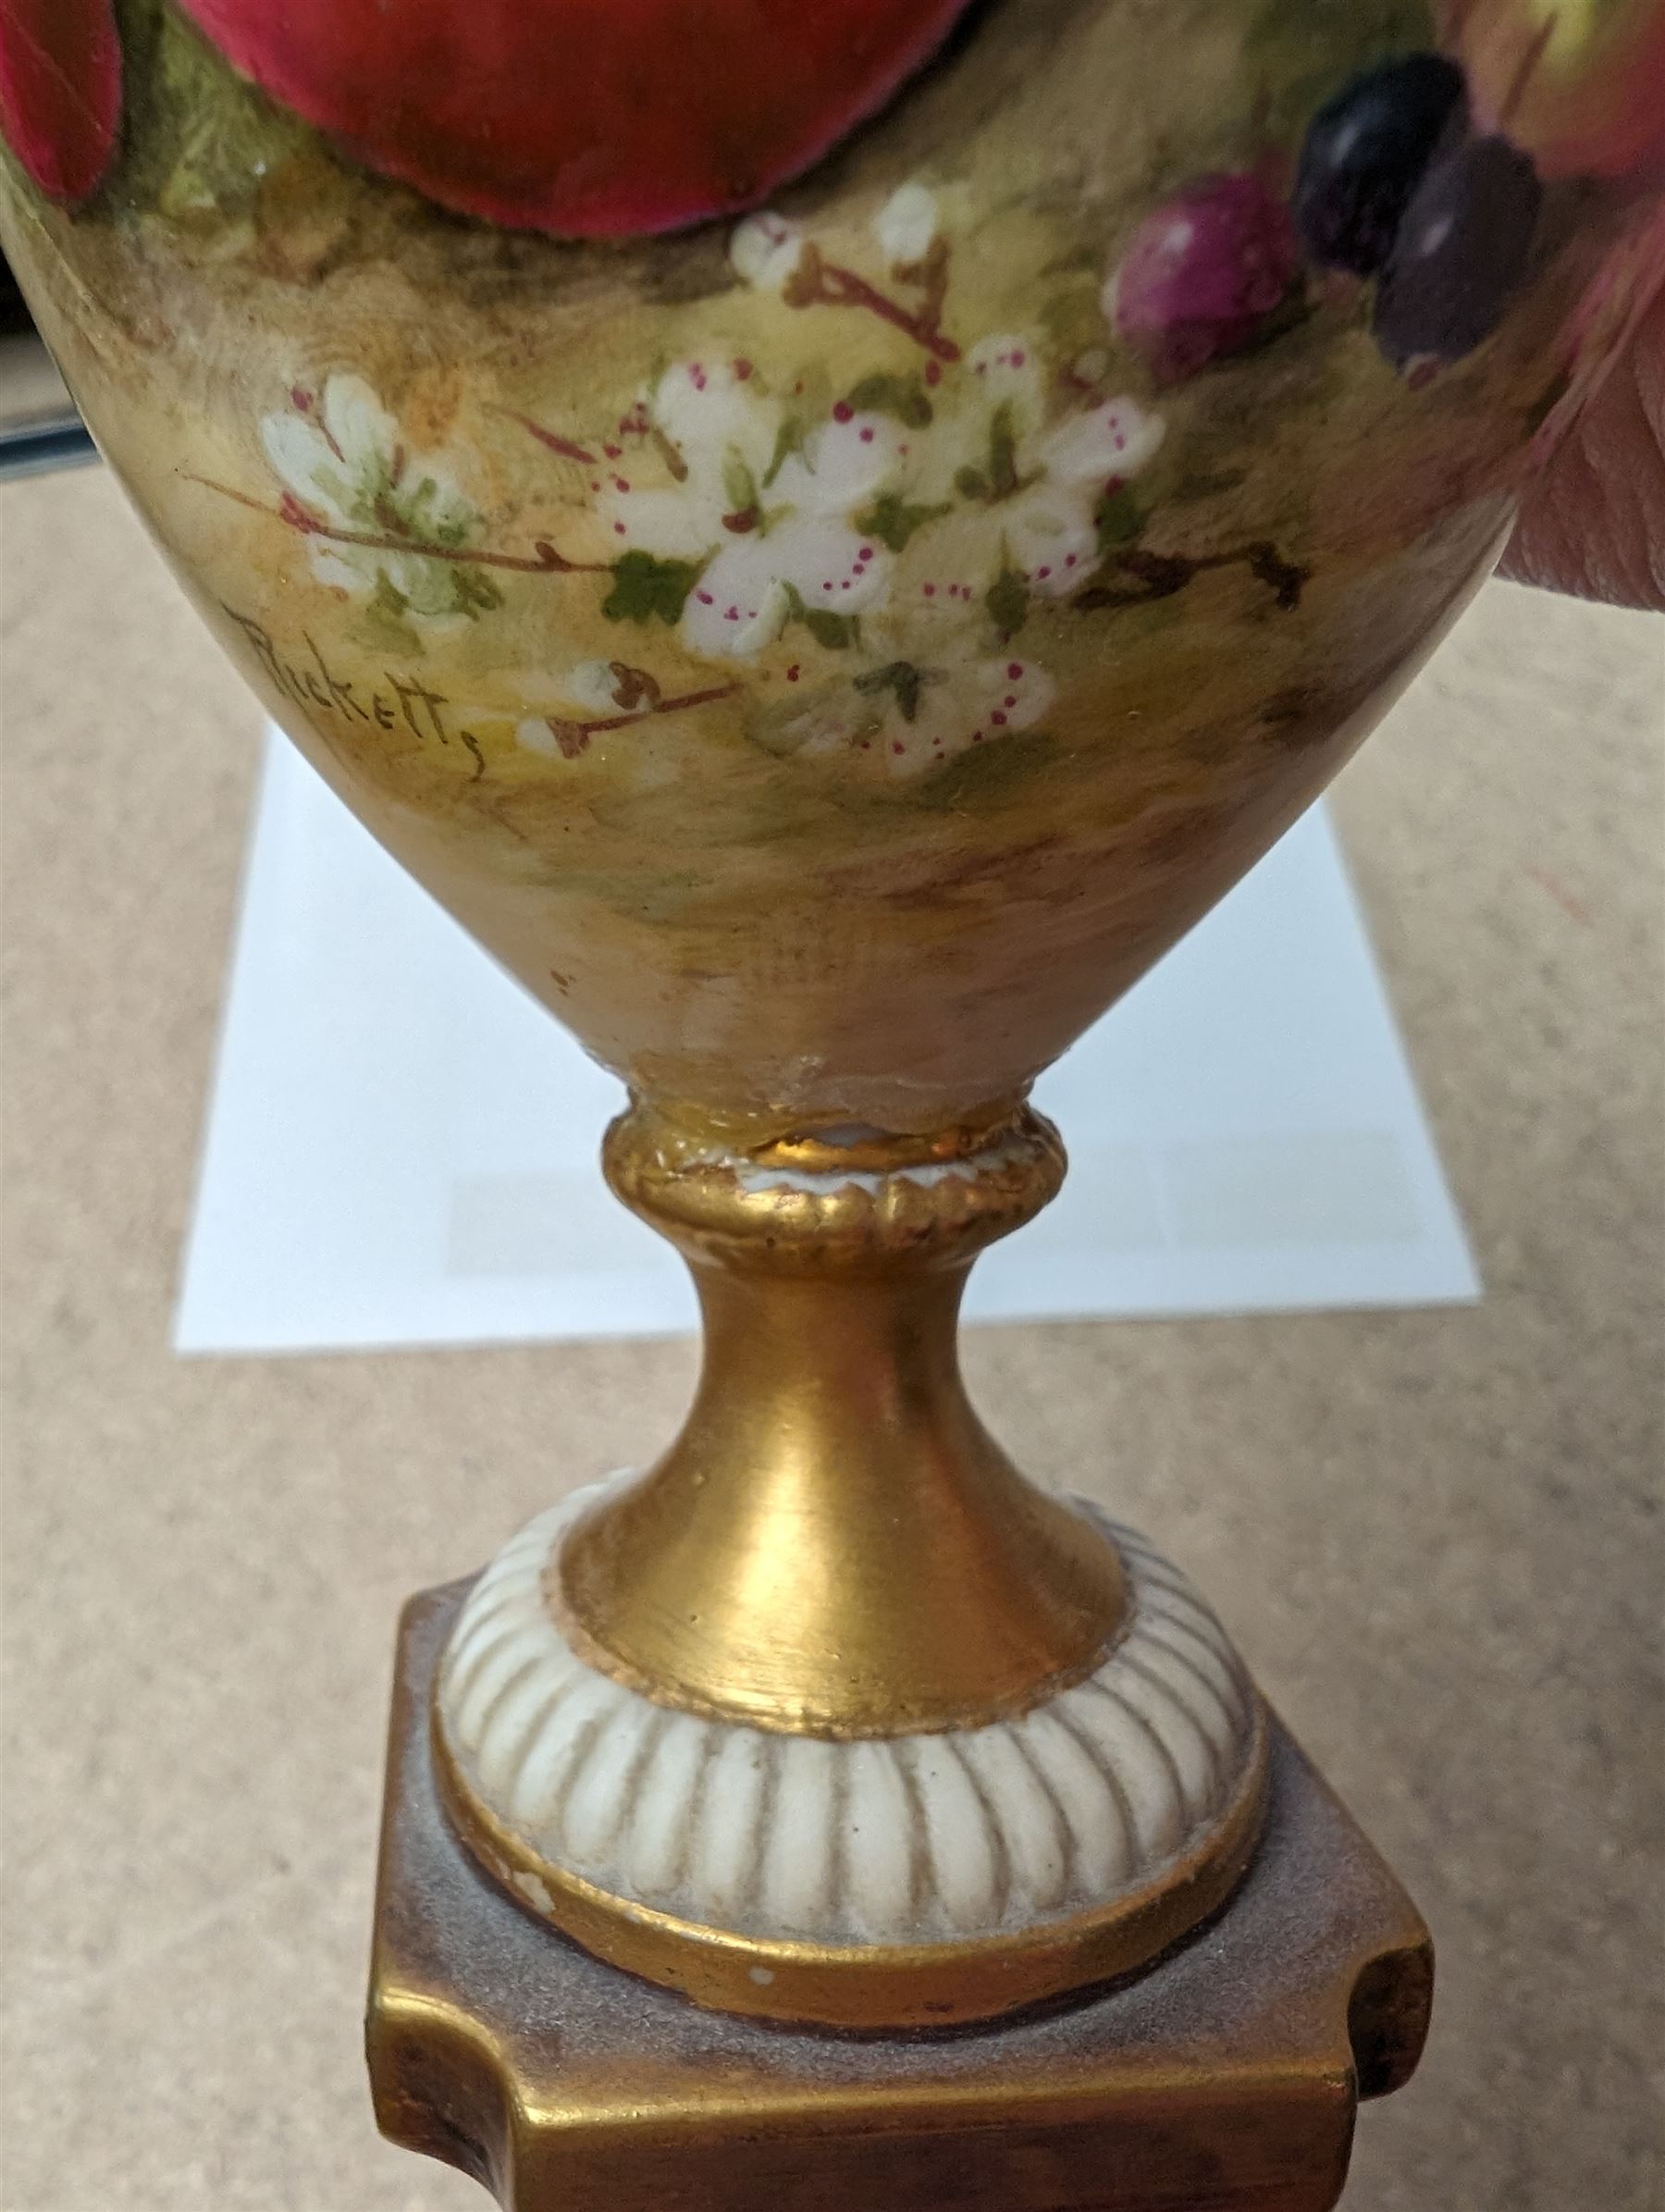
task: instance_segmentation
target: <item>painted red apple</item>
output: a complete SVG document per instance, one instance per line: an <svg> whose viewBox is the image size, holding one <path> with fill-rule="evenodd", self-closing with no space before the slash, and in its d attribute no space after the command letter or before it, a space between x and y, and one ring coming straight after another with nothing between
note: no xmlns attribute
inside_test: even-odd
<svg viewBox="0 0 1665 2212"><path fill-rule="evenodd" d="M1645 181L1665 175L1665 0L1446 0L1446 48L1466 69L1474 111L1480 129L1503 132L1530 155L1544 179L1583 176Z"/></svg>
<svg viewBox="0 0 1665 2212"><path fill-rule="evenodd" d="M367 166L408 182L447 206L504 224L575 236L619 236L660 231L754 204L809 166L877 109L939 45L968 0L181 0L186 10L236 67Z"/></svg>
<svg viewBox="0 0 1665 2212"><path fill-rule="evenodd" d="M35 185L50 198L71 204L87 197L102 180L116 146L121 109L120 54L111 0L0 0L0 133Z"/></svg>

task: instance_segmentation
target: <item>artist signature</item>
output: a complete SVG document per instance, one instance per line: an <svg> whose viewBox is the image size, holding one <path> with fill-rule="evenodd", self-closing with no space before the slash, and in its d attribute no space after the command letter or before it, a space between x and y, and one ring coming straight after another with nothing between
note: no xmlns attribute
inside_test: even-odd
<svg viewBox="0 0 1665 2212"><path fill-rule="evenodd" d="M263 624L222 601L224 612L239 627L278 692L311 714L320 711L336 719L337 726L370 725L390 733L403 728L421 746L461 744L473 758L475 781L485 773L485 760L475 735L447 716L450 701L410 672L401 674L384 667L376 680L355 679L339 675L309 632L302 632L302 651L280 648Z"/></svg>

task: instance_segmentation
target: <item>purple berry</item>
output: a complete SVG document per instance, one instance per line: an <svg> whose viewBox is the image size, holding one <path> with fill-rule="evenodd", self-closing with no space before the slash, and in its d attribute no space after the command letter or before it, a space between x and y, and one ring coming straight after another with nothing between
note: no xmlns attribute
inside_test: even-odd
<svg viewBox="0 0 1665 2212"><path fill-rule="evenodd" d="M1257 176L1246 173L1201 177L1156 209L1141 223L1106 289L1105 308L1120 338L1143 356L1162 382L1176 381L1194 374L1214 359L1239 350L1255 337L1264 320L1287 297L1301 267L1298 241L1284 204Z"/></svg>
<svg viewBox="0 0 1665 2212"><path fill-rule="evenodd" d="M1375 276L1386 266L1412 192L1441 145L1461 134L1468 116L1463 73L1452 61L1434 53L1416 53L1375 67L1351 80L1314 115L1303 142L1291 205L1294 222L1308 253L1320 266L1345 268L1362 277Z"/></svg>
<svg viewBox="0 0 1665 2212"><path fill-rule="evenodd" d="M1528 155L1498 136L1473 140L1433 161L1412 198L1376 294L1371 328L1388 359L1400 367L1418 356L1453 363L1478 347L1501 323L1511 295L1524 275L1543 200L1543 188Z"/></svg>

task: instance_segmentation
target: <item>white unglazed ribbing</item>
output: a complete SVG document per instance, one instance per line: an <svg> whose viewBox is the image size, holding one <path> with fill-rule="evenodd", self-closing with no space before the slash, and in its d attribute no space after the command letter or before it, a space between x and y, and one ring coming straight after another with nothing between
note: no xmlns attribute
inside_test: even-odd
<svg viewBox="0 0 1665 2212"><path fill-rule="evenodd" d="M1128 1577L1131 1619L1096 1674L1018 1719L970 1731L851 1742L793 1736L669 1710L593 1670L569 1649L543 1598L543 1571L568 1522L612 1484L581 1490L529 1524L480 1577L459 1616L438 1677L436 1710L449 1755L475 1799L536 1857L617 1897L741 1936L842 1945L916 1944L992 1937L1114 1904L1202 1843L1241 1795L1254 1751L1257 1696L1217 1620L1182 1575L1140 1538L1081 1503L1116 1546Z"/></svg>

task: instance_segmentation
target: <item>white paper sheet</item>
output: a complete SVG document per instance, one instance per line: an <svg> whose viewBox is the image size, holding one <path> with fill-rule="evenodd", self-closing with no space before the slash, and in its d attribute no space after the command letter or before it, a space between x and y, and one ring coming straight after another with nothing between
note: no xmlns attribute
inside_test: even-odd
<svg viewBox="0 0 1665 2212"><path fill-rule="evenodd" d="M254 1353L668 1332L693 1326L694 1300L676 1256L610 1198L597 1169L597 1141L623 1092L382 852L276 732L264 771L176 1331L179 1352ZM1042 1081L1036 1099L1063 1126L1072 1168L1064 1197L977 1267L967 1311L975 1319L1434 1304L1474 1298L1479 1288L1328 822L1314 809L1214 913Z"/></svg>

